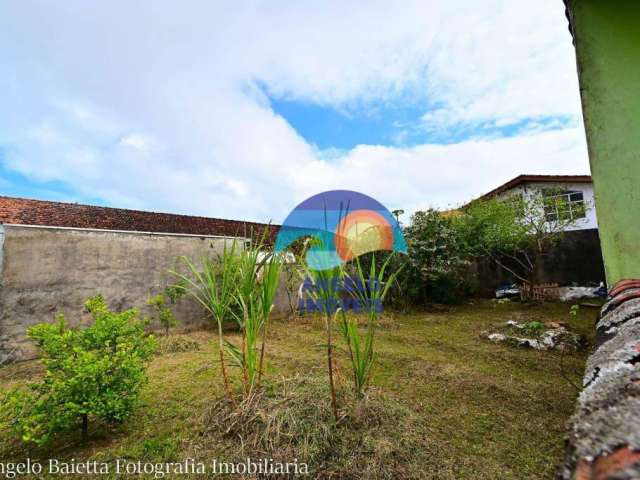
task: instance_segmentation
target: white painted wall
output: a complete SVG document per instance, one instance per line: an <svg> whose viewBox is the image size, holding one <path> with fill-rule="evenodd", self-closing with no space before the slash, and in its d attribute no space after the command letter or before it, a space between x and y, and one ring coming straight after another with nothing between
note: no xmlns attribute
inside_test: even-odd
<svg viewBox="0 0 640 480"><path fill-rule="evenodd" d="M506 197L514 193L520 193L525 195L529 195L543 188L558 188L575 191L579 191L583 192L584 201L587 209L585 218L579 219L572 225L567 227L566 230L576 230L597 229L598 225L595 207L593 183L567 183L559 182L555 183L547 182L528 182L502 193L499 197Z"/></svg>

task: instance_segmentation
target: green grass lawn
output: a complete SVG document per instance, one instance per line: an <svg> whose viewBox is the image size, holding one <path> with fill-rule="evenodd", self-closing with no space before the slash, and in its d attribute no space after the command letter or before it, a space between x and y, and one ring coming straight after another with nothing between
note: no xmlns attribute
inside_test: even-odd
<svg viewBox="0 0 640 480"><path fill-rule="evenodd" d="M522 321L569 321L572 329L592 340L596 309L582 308L576 318L569 320L569 304L522 305L518 303L498 304L480 300L441 311L386 315L377 337L378 360L371 382L378 402L394 404L394 411L380 428L370 427L362 434L341 425L328 433L328 444L341 435L346 439L339 449L314 456L320 464L308 463L313 477L366 478L376 477L369 458L398 462L397 478L480 479L522 479L551 478L562 455L566 423L573 410L577 392L560 373L560 353L520 349L479 339L480 332L511 319ZM223 395L213 332L196 332L188 335L200 343L200 351L164 354L155 358L149 368L150 382L144 387L141 406L127 422L117 428L93 425L89 444L79 445L79 432L59 439L47 449L27 448L2 438L1 461L29 458L44 460L48 458L109 461L122 458L156 461L178 461L188 457L204 460L252 457L253 452L242 435L211 434L212 410ZM272 324L267 354L269 360L268 379L274 384L291 377L324 385L326 373L323 328L319 318L304 318L294 321L276 321ZM7 388L38 377L40 371L38 362L24 362L0 369L0 387ZM564 355L565 371L574 383L580 384L588 349ZM348 389L348 366L343 352L338 352L341 389ZM318 416L329 408L324 393L311 400ZM389 471L378 470L381 478L390 476ZM298 446L297 454L307 450Z"/></svg>

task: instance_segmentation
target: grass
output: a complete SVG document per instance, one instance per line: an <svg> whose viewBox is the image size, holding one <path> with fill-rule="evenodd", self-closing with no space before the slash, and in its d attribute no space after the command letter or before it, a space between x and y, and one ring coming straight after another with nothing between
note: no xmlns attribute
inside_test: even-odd
<svg viewBox="0 0 640 480"><path fill-rule="evenodd" d="M377 357L369 397L360 403L345 399L350 388L347 352L337 351L339 403L344 420L336 427L329 427L330 411L325 367L324 332L320 317L273 322L267 351L269 384L250 424L237 426L217 406L225 394L220 379L215 332L196 332L187 336L200 344L200 350L165 354L154 358L149 370L150 382L143 389L142 404L131 419L114 430L94 426L88 445L78 445L77 434L60 439L47 450L24 447L0 438L0 457L3 461L48 458L112 461L119 458L154 462L179 461L189 456L209 463L212 459L235 460L249 456L256 458L287 452L308 463L313 477L355 478L520 479L550 478L562 456L566 422L573 410L577 392L560 373L559 353L519 349L479 339L480 332L512 319L519 321L569 321L572 329L592 340L596 310L583 308L575 318L569 318L567 304L522 305L515 303L499 304L480 300L446 310L405 314L386 314L377 336ZM0 388L6 388L39 376L38 362L23 362L0 370ZM564 354L565 372L579 385L588 350Z"/></svg>

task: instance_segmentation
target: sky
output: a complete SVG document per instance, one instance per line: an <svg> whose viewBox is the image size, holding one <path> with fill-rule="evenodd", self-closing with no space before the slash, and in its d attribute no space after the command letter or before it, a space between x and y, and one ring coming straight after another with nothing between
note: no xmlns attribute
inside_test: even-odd
<svg viewBox="0 0 640 480"><path fill-rule="evenodd" d="M0 2L0 194L15 196L279 223L303 199L329 189L352 189L374 197L390 209L414 210L429 208L451 208L478 196L519 174L589 174L574 54L561 0L510 0L296 1L156 1L60 2L23 0Z"/></svg>

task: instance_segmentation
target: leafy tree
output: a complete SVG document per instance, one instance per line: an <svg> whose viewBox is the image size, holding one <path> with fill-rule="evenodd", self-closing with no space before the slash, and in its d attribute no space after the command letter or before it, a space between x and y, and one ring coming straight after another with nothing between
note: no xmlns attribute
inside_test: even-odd
<svg viewBox="0 0 640 480"><path fill-rule="evenodd" d="M145 322L138 320L138 310L132 309L121 312L111 312L107 307L102 296L98 295L87 300L85 307L93 316L93 324L85 328L69 328L63 314L58 315L58 320L55 324L43 323L28 329L28 336L35 341L40 351L45 373L43 380L11 394L4 407L13 410L15 417L13 424L15 431L23 441L42 445L48 443L54 434L81 426L83 442L88 438L88 423L93 418L111 422L122 422L132 413L137 403L140 386L146 381L146 366L155 349L155 338L144 331Z"/></svg>
<svg viewBox="0 0 640 480"><path fill-rule="evenodd" d="M149 299L146 303L154 309L156 319L165 330L165 335L169 336L169 330L179 324L178 320L175 316L171 307L167 305L167 300L169 301L169 305L174 305L176 302L186 291L182 283L176 285L172 285L165 288L163 292Z"/></svg>
<svg viewBox="0 0 640 480"><path fill-rule="evenodd" d="M412 301L421 303L428 299L436 302L449 303L457 301L467 290L466 276L471 262L471 255L465 244L454 215L430 209L426 211L417 211L411 218L410 224L403 230L408 246L408 266L398 278L400 287Z"/></svg>
<svg viewBox="0 0 640 480"><path fill-rule="evenodd" d="M466 208L463 214L454 218L466 249L479 257L486 257L521 281L538 284L542 261L549 251L562 237L562 233L584 216L588 207L584 202L570 202L568 196L558 189L536 189L525 195L513 195L507 198L494 198L474 202Z"/></svg>

